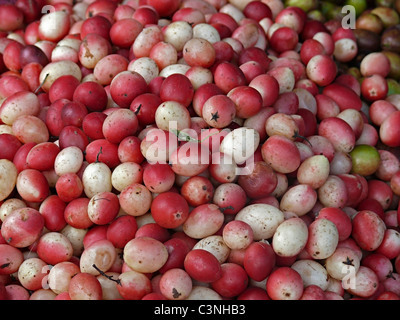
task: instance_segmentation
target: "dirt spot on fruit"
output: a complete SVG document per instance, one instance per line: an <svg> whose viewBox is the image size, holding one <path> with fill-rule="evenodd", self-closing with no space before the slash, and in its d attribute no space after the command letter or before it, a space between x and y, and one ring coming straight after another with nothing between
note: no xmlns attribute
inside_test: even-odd
<svg viewBox="0 0 400 320"><path fill-rule="evenodd" d="M177 288L173 288L172 290L172 294L175 299L179 298L180 295L181 297L181 293L180 293L175 289Z"/></svg>

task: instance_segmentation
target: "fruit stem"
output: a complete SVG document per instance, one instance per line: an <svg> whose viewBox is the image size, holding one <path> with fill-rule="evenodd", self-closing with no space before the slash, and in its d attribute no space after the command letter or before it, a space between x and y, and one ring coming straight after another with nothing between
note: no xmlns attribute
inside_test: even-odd
<svg viewBox="0 0 400 320"><path fill-rule="evenodd" d="M100 270L95 264L92 265L100 274L101 275L112 281L116 282L117 284L121 285L121 283L120 279L114 279L113 276L111 276L107 275L104 271Z"/></svg>
<svg viewBox="0 0 400 320"><path fill-rule="evenodd" d="M226 206L228 207L221 207L219 208L222 213L226 210L229 209L234 210L234 207L230 206Z"/></svg>
<svg viewBox="0 0 400 320"><path fill-rule="evenodd" d="M100 149L96 157L96 162L99 162L99 157L101 153L102 155L102 147L100 147Z"/></svg>
<svg viewBox="0 0 400 320"><path fill-rule="evenodd" d="M387 280L389 278L391 278L395 280L397 279L395 278L392 271L389 271L388 275L386 276Z"/></svg>
<svg viewBox="0 0 400 320"><path fill-rule="evenodd" d="M142 104L139 104L139 105L135 111L134 112L136 116L138 113L139 113L142 106Z"/></svg>
<svg viewBox="0 0 400 320"><path fill-rule="evenodd" d="M42 82L40 84L35 90L34 92L35 94L38 93L38 92L42 87L47 79L49 75L49 73L47 73L44 78Z"/></svg>
<svg viewBox="0 0 400 320"><path fill-rule="evenodd" d="M300 138L306 141L307 141L307 142L312 148L312 145L310 141L305 137L299 134L298 131L295 131L294 136L293 134L293 138Z"/></svg>

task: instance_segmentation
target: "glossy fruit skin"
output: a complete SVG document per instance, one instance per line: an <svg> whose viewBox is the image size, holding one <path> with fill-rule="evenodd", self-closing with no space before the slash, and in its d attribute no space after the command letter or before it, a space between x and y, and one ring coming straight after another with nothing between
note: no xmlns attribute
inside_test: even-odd
<svg viewBox="0 0 400 320"><path fill-rule="evenodd" d="M305 249L312 257L317 259L319 258L323 259L329 257L334 251L337 246L339 239L339 234L335 224L331 221L327 219L322 218L316 220L309 225L309 237ZM326 232L326 230L330 230Z"/></svg>
<svg viewBox="0 0 400 320"><path fill-rule="evenodd" d="M71 279L68 289L69 294L72 300L100 300L102 295L102 291L100 283L95 276L88 273L84 273L80 272Z"/></svg>
<svg viewBox="0 0 400 320"><path fill-rule="evenodd" d="M325 87L333 82L336 77L337 73L337 69L335 61L327 55L316 55L309 60L307 64L307 73L309 78L314 81L317 85Z"/></svg>
<svg viewBox="0 0 400 320"><path fill-rule="evenodd" d="M387 95L389 90L388 83L386 80L383 76L378 74L375 74L365 78L361 84L361 93L364 98L368 101L375 101L384 99Z"/></svg>
<svg viewBox="0 0 400 320"><path fill-rule="evenodd" d="M29 246L39 239L39 238L44 226L44 219L41 215L40 212L35 209L31 208L20 208L15 210L4 220L2 225L1 234L7 243L17 248L25 247Z"/></svg>
<svg viewBox="0 0 400 320"><path fill-rule="evenodd" d="M161 276L159 283L160 292L170 300L185 300L190 294L193 288L192 280L189 275L185 270L178 268L174 268L169 270Z"/></svg>
<svg viewBox="0 0 400 320"><path fill-rule="evenodd" d="M60 231L65 227L67 223L64 219L64 211L66 207L66 202L62 201L60 197L56 195L51 195L43 201L39 208L39 211L42 215L44 219L44 225L48 230L53 231Z"/></svg>
<svg viewBox="0 0 400 320"><path fill-rule="evenodd" d="M165 79L162 84L160 88L160 97L162 101L172 100L177 101L181 103L185 106L188 107L192 100L195 91L192 84L189 79L185 76L181 74L172 74Z"/></svg>
<svg viewBox="0 0 400 320"><path fill-rule="evenodd" d="M173 185L175 181L175 175L171 168L170 168L168 164L160 163L156 163L154 164L150 164L145 167L143 173L143 182L146 187L152 192L156 193L160 193L169 191Z"/></svg>
<svg viewBox="0 0 400 320"><path fill-rule="evenodd" d="M307 243L308 235L308 226L301 218L293 217L286 220L278 226L276 232L273 237L272 242L272 246L276 254L275 263L278 266L282 266L281 261L286 259L290 259L295 256L302 251Z"/></svg>
<svg viewBox="0 0 400 320"><path fill-rule="evenodd" d="M153 238L149 237L140 237L129 240L124 248L124 259L127 265L132 269L138 272L143 273L154 272L160 269L166 262L168 258L168 253L167 249L163 243ZM144 251L143 248L147 248Z"/></svg>
<svg viewBox="0 0 400 320"><path fill-rule="evenodd" d="M244 259L244 267L247 273L250 277L256 281L261 281L267 278L270 273L275 266L275 253L270 245L259 242L253 242L250 246L246 248Z"/></svg>
<svg viewBox="0 0 400 320"><path fill-rule="evenodd" d="M184 263L187 255L190 251L189 245L185 241L185 240L180 238L172 237L163 243L166 247L169 254L166 263L159 269L160 273L164 273L169 270L175 268L184 268Z"/></svg>
<svg viewBox="0 0 400 320"><path fill-rule="evenodd" d="M362 103L360 98L355 92L348 88L344 86L339 84L333 83L324 88L322 93L332 98L339 106L340 110L343 110L348 108L352 108L357 110L361 110Z"/></svg>
<svg viewBox="0 0 400 320"><path fill-rule="evenodd" d="M148 88L147 83L142 75L136 72L126 71L122 71L117 74L112 80L110 84L110 93L112 98L120 107L124 108L128 108L134 99L138 96L147 92Z"/></svg>
<svg viewBox="0 0 400 320"><path fill-rule="evenodd" d="M221 129L229 126L234 119L236 115L236 106L234 102L226 95L215 95L206 100L203 105L202 112L202 116L205 121L212 127Z"/></svg>
<svg viewBox="0 0 400 320"><path fill-rule="evenodd" d="M333 145L336 151L350 152L354 149L356 141L355 133L349 124L344 120L338 117L330 117L322 120L318 128L318 134L329 139L329 140Z"/></svg>
<svg viewBox="0 0 400 320"><path fill-rule="evenodd" d="M4 243L0 244L0 251L2 252L1 259L6 265L1 271L2 276L3 275L7 275L16 272L24 260L24 258L21 251L17 248L13 246L8 244Z"/></svg>
<svg viewBox="0 0 400 320"><path fill-rule="evenodd" d="M377 249L383 240L386 227L383 221L374 211L365 210L358 213L353 220L352 225L353 223L352 235L353 237L361 248L368 251L373 251ZM370 232L366 232L367 229Z"/></svg>
<svg viewBox="0 0 400 320"><path fill-rule="evenodd" d="M75 173L69 172L71 173L66 173L61 175L57 181L55 186L57 193L64 202L69 202L81 196L83 192L83 186L82 181L79 176Z"/></svg>
<svg viewBox="0 0 400 320"><path fill-rule="evenodd" d="M390 147L397 147L400 145L400 141L398 137L398 128L397 124L400 118L400 113L399 111L395 111L386 118L381 125L379 129L379 135L381 139L384 144Z"/></svg>
<svg viewBox="0 0 400 320"><path fill-rule="evenodd" d="M19 149L22 145L22 143L13 135L6 133L5 133L0 136L0 145L2 150L1 153L1 158L6 159L10 161L13 161L15 155Z"/></svg>
<svg viewBox="0 0 400 320"><path fill-rule="evenodd" d="M298 34L294 29L284 26L286 27L282 27L275 31L270 39L271 45L276 51L280 53L289 50L293 50L296 46L298 44L299 38Z"/></svg>
<svg viewBox="0 0 400 320"><path fill-rule="evenodd" d="M55 265L58 263L70 260L73 254L73 249L72 244L68 238L64 235L58 232L49 232L39 238L37 245L37 252L39 257L48 264Z"/></svg>
<svg viewBox="0 0 400 320"><path fill-rule="evenodd" d="M122 108L113 112L106 117L102 125L102 132L105 138L110 142L115 144L119 144L125 138L130 136L135 135L138 129L139 123L138 119L135 113L129 109L125 108Z"/></svg>
<svg viewBox="0 0 400 320"><path fill-rule="evenodd" d="M107 104L107 95L105 89L98 83L93 81L89 81L84 83L79 84L75 90L73 96L73 100L78 101L82 103L91 111L102 111L106 108Z"/></svg>
<svg viewBox="0 0 400 320"><path fill-rule="evenodd" d="M342 241L346 239L351 235L352 227L351 220L349 216L341 209L339 208L328 207L321 209L316 219L324 218L329 220L333 222L336 226L338 231L339 239L339 241Z"/></svg>
<svg viewBox="0 0 400 320"><path fill-rule="evenodd" d="M25 201L30 201L39 203L45 199L50 193L49 184L46 178L42 172L38 170L34 169L27 168L20 172L17 178L16 188L21 196Z"/></svg>
<svg viewBox="0 0 400 320"><path fill-rule="evenodd" d="M183 224L183 231L189 236L196 239L201 239L205 237L210 236L214 234L222 227L223 223L224 216L222 212L221 208L214 204L210 204L206 203L198 206L190 212L186 220Z"/></svg>
<svg viewBox="0 0 400 320"><path fill-rule="evenodd" d="M208 251L201 249L197 249L189 252L186 256L184 262L184 268L192 278L198 281L203 282L210 283L215 281L222 277L222 271L221 266L217 259Z"/></svg>
<svg viewBox="0 0 400 320"><path fill-rule="evenodd" d="M236 296L243 292L247 286L249 280L244 268L236 264L230 263L225 263L221 265L222 272L222 276L217 280L211 283L212 288L224 297L228 297L227 298Z"/></svg>
<svg viewBox="0 0 400 320"><path fill-rule="evenodd" d="M181 195L185 198L189 205L195 207L199 205L211 202L212 198L214 194L214 187L210 181L207 178L195 176L190 178L182 185L181 190Z"/></svg>
<svg viewBox="0 0 400 320"><path fill-rule="evenodd" d="M185 199L181 195L174 192L167 192L161 194L159 198L154 199L152 203L151 209L153 217L161 226L168 228L174 228L182 224L186 219L188 215L189 211L189 207Z"/></svg>
<svg viewBox="0 0 400 320"><path fill-rule="evenodd" d="M350 157L351 155L353 165L352 168L352 172L364 176L368 176L373 174L378 168L381 158L379 153L375 147L367 145L357 145L350 153Z"/></svg>
<svg viewBox="0 0 400 320"><path fill-rule="evenodd" d="M261 149L263 160L272 167L275 171L286 174L295 171L299 166L301 161L300 157L300 153L298 149L292 140L284 136L277 135L273 135L268 138L262 146Z"/></svg>
<svg viewBox="0 0 400 320"><path fill-rule="evenodd" d="M277 178L275 173L271 166L263 162L255 162L252 174L239 176L238 183L244 190L248 197L255 199L260 198L268 194L274 190L277 184ZM262 175L263 178L261 178L261 173Z"/></svg>
<svg viewBox="0 0 400 320"><path fill-rule="evenodd" d="M266 287L267 292L269 297L273 300L298 300L302 296L303 292L303 287L298 285L303 281L299 273L293 269L288 267L279 267L271 273L267 280Z"/></svg>

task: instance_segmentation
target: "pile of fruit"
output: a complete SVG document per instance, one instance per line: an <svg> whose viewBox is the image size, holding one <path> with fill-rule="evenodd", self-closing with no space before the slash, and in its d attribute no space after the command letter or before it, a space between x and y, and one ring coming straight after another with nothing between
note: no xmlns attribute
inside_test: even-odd
<svg viewBox="0 0 400 320"><path fill-rule="evenodd" d="M400 300L400 83L400 0L301 1L297 0L0 0L0 300L313 300Z"/></svg>

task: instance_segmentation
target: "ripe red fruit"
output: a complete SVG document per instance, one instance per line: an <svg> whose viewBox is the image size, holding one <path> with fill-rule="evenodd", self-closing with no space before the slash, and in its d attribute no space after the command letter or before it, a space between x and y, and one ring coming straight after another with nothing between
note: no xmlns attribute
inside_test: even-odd
<svg viewBox="0 0 400 320"><path fill-rule="evenodd" d="M98 139L91 142L85 147L86 159L89 163L93 163L98 161L104 163L111 168L115 168L120 162L118 155L118 145L113 143L106 139Z"/></svg>
<svg viewBox="0 0 400 320"><path fill-rule="evenodd" d="M1 234L8 244L12 245L14 247L20 248L29 246L35 242L39 238L44 226L44 219L39 212L35 209L26 207L28 208L20 208L15 210L7 216L2 225Z"/></svg>
<svg viewBox="0 0 400 320"><path fill-rule="evenodd" d="M369 251L374 251L379 247L383 240L385 232L386 227L383 221L375 212L367 210L362 211L358 212L352 221L352 237L362 249Z"/></svg>
<svg viewBox="0 0 400 320"><path fill-rule="evenodd" d="M115 76L112 80L110 84L110 93L113 100L116 104L123 108L129 108L133 100L138 96L147 92L148 88L146 80L144 79L142 75L136 72L126 71L122 71Z"/></svg>
<svg viewBox="0 0 400 320"><path fill-rule="evenodd" d="M249 281L248 276L246 272L243 267L237 264L228 262L221 265L221 270L222 274L219 279L211 283L212 288L223 297L232 298L241 294L247 287Z"/></svg>
<svg viewBox="0 0 400 320"><path fill-rule="evenodd" d="M108 99L107 94L104 88L99 83L92 81L88 81L82 83L77 86L74 92L73 97L73 101L78 101L82 103L87 107L89 111L102 111L106 108L108 103Z"/></svg>
<svg viewBox="0 0 400 320"><path fill-rule="evenodd" d="M65 99L72 100L75 89L77 88L80 83L80 81L75 77L71 75L64 75L56 79L50 87L49 92L49 98L52 103L59 99Z"/></svg>
<svg viewBox="0 0 400 320"><path fill-rule="evenodd" d="M239 67L234 64L230 62L225 61L220 63L216 66L214 72L214 81L217 86L226 94L235 87L239 86L246 85L246 78L243 72Z"/></svg>
<svg viewBox="0 0 400 320"><path fill-rule="evenodd" d="M306 65L307 65L310 59L316 55L325 53L325 50L322 44L318 41L314 39L308 39L304 41L300 50L300 57L302 62Z"/></svg>
<svg viewBox="0 0 400 320"><path fill-rule="evenodd" d="M41 203L50 193L49 184L44 174L40 171L35 169L27 168L20 172L17 178L16 187L17 191L23 200L36 203Z"/></svg>
<svg viewBox="0 0 400 320"><path fill-rule="evenodd" d="M171 238L164 242L164 244L167 249L169 255L167 260L160 270L159 270L162 274L171 269L176 268L184 268L184 263L186 256L190 251L188 244L186 243L184 239L179 238L175 238Z"/></svg>
<svg viewBox="0 0 400 320"><path fill-rule="evenodd" d="M0 158L3 159L7 159L11 161L13 161L15 155L18 151L22 144L14 135L6 133L4 133L0 135Z"/></svg>
<svg viewBox="0 0 400 320"><path fill-rule="evenodd" d="M330 57L324 54L317 54L307 61L306 70L308 78L314 82L318 85L322 87L326 86L333 82L336 77L337 71L337 67L335 61Z"/></svg>
<svg viewBox="0 0 400 320"><path fill-rule="evenodd" d="M400 120L400 111L396 111L392 113L384 120L379 128L379 136L383 143L388 146L391 147L396 147L400 146L400 126L398 125Z"/></svg>
<svg viewBox="0 0 400 320"><path fill-rule="evenodd" d="M270 43L271 47L279 53L285 52L286 51L293 50L297 45L299 41L299 37L297 32L293 29L289 27L284 26L279 28L275 31L273 33L271 38L270 39Z"/></svg>
<svg viewBox="0 0 400 320"><path fill-rule="evenodd" d="M189 206L187 202L183 196L177 193L173 192L165 192L160 194L152 201L151 208L151 213L155 221L161 226L167 228L176 228L184 223L189 214Z"/></svg>
<svg viewBox="0 0 400 320"><path fill-rule="evenodd" d="M254 163L254 168L251 174L247 175L240 175L238 179L238 183L243 189L246 192L247 196L253 199L258 199L270 194L275 188L278 182L276 173L271 166L267 163L263 161L258 161Z"/></svg>
<svg viewBox="0 0 400 320"><path fill-rule="evenodd" d="M82 181L79 176L75 173L64 173L58 178L55 186L57 193L64 202L69 202L81 196L83 190L83 186Z"/></svg>
<svg viewBox="0 0 400 320"><path fill-rule="evenodd" d="M68 290L71 300L101 300L102 296L102 288L100 283L96 276L88 273L80 272L71 278L69 285Z"/></svg>
<svg viewBox="0 0 400 320"><path fill-rule="evenodd" d="M120 108L110 113L104 120L102 126L102 132L106 140L112 143L117 144L129 136L135 135L137 131L139 126L139 122L137 117L135 113L129 109L124 108Z"/></svg>
<svg viewBox="0 0 400 320"><path fill-rule="evenodd" d="M266 288L269 297L273 300L298 300L303 294L304 288L303 281L299 273L293 269L289 267L279 267L272 272L267 279Z"/></svg>
<svg viewBox="0 0 400 320"><path fill-rule="evenodd" d="M166 101L171 100L179 102L187 107L191 104L193 96L195 91L191 82L185 75L181 74L172 74L167 77L163 82L161 86L159 95L162 101Z"/></svg>
<svg viewBox="0 0 400 320"><path fill-rule="evenodd" d="M244 257L244 268L249 276L251 278L256 281L261 281L267 278L270 274L275 266L275 253L270 245L262 242L254 242L246 248L246 251Z"/></svg>
<svg viewBox="0 0 400 320"><path fill-rule="evenodd" d="M181 3L181 1L179 0L147 0L147 5L149 5L155 9L160 17L168 17L173 15L174 12L178 10Z"/></svg>
<svg viewBox="0 0 400 320"><path fill-rule="evenodd" d="M243 9L243 14L248 18L258 21L265 18L271 18L272 20L273 15L271 9L267 4L260 1L250 1Z"/></svg>
<svg viewBox="0 0 400 320"><path fill-rule="evenodd" d="M0 5L0 31L5 31L7 32L16 30L23 26L24 19L24 15L22 10L18 7L10 3L11 4L9 4L5 2Z"/></svg>
<svg viewBox="0 0 400 320"><path fill-rule="evenodd" d="M196 249L189 252L186 256L184 262L184 267L186 271L192 278L198 281L203 282L210 283L216 281L221 278L222 274L222 269L220 264L216 257L210 252L203 249Z"/></svg>
<svg viewBox="0 0 400 320"><path fill-rule="evenodd" d="M361 110L362 104L360 97L351 89L342 85L336 83L332 83L323 89L322 93L333 99L338 105L341 111L350 108L358 110Z"/></svg>
<svg viewBox="0 0 400 320"><path fill-rule="evenodd" d="M375 74L368 77L364 78L361 84L361 93L364 98L368 101L372 101L383 100L387 95L389 89L388 84L386 80L383 76L378 74Z"/></svg>
<svg viewBox="0 0 400 320"><path fill-rule="evenodd" d="M97 16L92 16L85 20L82 24L81 29L80 36L82 40L89 34L94 33L99 35L108 40L110 40L110 32L112 25L110 21L105 17L100 15L95 15Z"/></svg>

